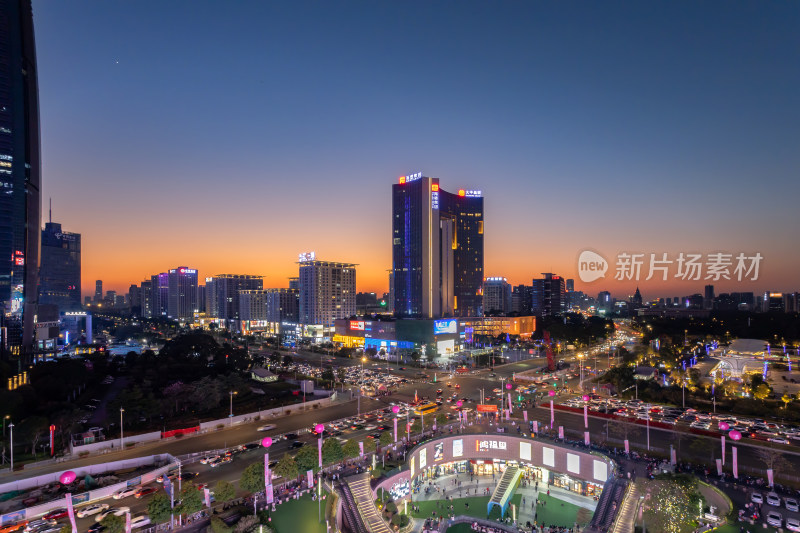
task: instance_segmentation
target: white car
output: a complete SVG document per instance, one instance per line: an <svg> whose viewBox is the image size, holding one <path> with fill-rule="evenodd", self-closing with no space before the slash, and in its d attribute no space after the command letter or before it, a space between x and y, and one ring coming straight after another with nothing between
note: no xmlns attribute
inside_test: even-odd
<svg viewBox="0 0 800 533"><path fill-rule="evenodd" d="M114 493L112 497L116 500L126 498L132 496L136 493L137 489L136 487L127 487L129 488L122 489Z"/></svg>
<svg viewBox="0 0 800 533"><path fill-rule="evenodd" d="M112 514L116 516L124 516L126 512L130 512L130 508L126 506L120 507L111 507L100 513L95 517L95 522L100 522L107 516Z"/></svg>
<svg viewBox="0 0 800 533"><path fill-rule="evenodd" d="M763 504L763 497L761 493L757 492L753 492L751 495L751 502L759 504Z"/></svg>
<svg viewBox="0 0 800 533"><path fill-rule="evenodd" d="M274 424L268 424L258 427L257 430L258 432L268 431L276 428L277 426Z"/></svg>
<svg viewBox="0 0 800 533"><path fill-rule="evenodd" d="M777 494L773 492L769 492L766 497L766 500L769 505L774 505L772 506L780 507L781 503L781 499L780 498Z"/></svg>
<svg viewBox="0 0 800 533"><path fill-rule="evenodd" d="M786 521L785 526L787 530L794 532L800 532L800 521L796 518L787 518Z"/></svg>
<svg viewBox="0 0 800 533"><path fill-rule="evenodd" d="M50 528L56 526L57 522L55 519L47 520L42 518L30 522L26 525L24 531L28 533L35 530L39 531Z"/></svg>
<svg viewBox="0 0 800 533"><path fill-rule="evenodd" d="M782 526L783 519L781 514L775 511L770 511L766 517L767 524L774 527L779 528Z"/></svg>
<svg viewBox="0 0 800 533"><path fill-rule="evenodd" d="M151 523L149 517L145 515L140 515L131 519L131 528L134 529L138 528L143 527Z"/></svg>
<svg viewBox="0 0 800 533"><path fill-rule="evenodd" d="M109 507L109 504L100 503L96 503L82 508L78 510L76 514L78 518L82 518L106 511Z"/></svg>
<svg viewBox="0 0 800 533"><path fill-rule="evenodd" d="M220 457L219 455L214 455L216 456L208 456L201 459L200 462L202 464L208 464L212 461Z"/></svg>
<svg viewBox="0 0 800 533"><path fill-rule="evenodd" d="M784 499L786 509L790 511L796 512L800 511L800 505L799 505L797 500L793 498L785 498L785 501Z"/></svg>

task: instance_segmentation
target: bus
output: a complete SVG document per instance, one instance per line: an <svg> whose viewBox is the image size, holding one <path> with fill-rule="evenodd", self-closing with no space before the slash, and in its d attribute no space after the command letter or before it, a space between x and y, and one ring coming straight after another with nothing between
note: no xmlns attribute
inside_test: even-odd
<svg viewBox="0 0 800 533"><path fill-rule="evenodd" d="M431 403L426 403L418 406L414 408L414 413L418 415L427 415L433 413L437 411L439 407L436 403L430 402Z"/></svg>

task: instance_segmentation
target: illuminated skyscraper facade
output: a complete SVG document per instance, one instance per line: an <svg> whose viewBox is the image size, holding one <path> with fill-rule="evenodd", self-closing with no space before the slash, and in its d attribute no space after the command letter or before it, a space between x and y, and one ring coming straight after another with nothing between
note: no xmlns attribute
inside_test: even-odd
<svg viewBox="0 0 800 533"><path fill-rule="evenodd" d="M455 193L449 193L440 188L438 178L426 177L420 173L400 178L400 182L392 186L392 251L393 263L392 274L394 309L396 317L431 318L454 316L477 316L481 313L484 254L483 227L483 198L480 191L462 189Z"/></svg>
<svg viewBox="0 0 800 533"><path fill-rule="evenodd" d="M30 354L33 344L37 300L40 239L40 197L41 175L37 69L31 4L30 0L0 0L0 304L3 308L4 322L12 352Z"/></svg>
<svg viewBox="0 0 800 533"><path fill-rule="evenodd" d="M60 311L81 311L81 234L62 231L61 224L48 222L41 234L41 264L39 278L40 287L39 294L39 303L56 305Z"/></svg>
<svg viewBox="0 0 800 533"><path fill-rule="evenodd" d="M311 254L301 254L299 265L299 321L303 324L312 325L333 326L336 319L348 318L356 314L356 264L316 260Z"/></svg>

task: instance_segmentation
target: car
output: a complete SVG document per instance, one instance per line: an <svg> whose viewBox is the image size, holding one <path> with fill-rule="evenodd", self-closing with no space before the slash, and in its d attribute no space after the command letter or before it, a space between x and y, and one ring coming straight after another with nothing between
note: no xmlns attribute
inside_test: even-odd
<svg viewBox="0 0 800 533"><path fill-rule="evenodd" d="M140 499L147 495L152 494L158 491L159 490L155 487L142 487L135 492L134 496L136 499Z"/></svg>
<svg viewBox="0 0 800 533"><path fill-rule="evenodd" d="M97 522L101 522L107 515L124 516L126 512L130 512L130 508L126 506L120 507L111 507L96 515L95 520Z"/></svg>
<svg viewBox="0 0 800 533"><path fill-rule="evenodd" d="M759 504L763 504L763 497L761 493L759 492L753 492L750 498L751 502Z"/></svg>
<svg viewBox="0 0 800 533"><path fill-rule="evenodd" d="M135 494L139 490L135 487L131 487L119 490L112 495L113 499L117 499L117 500L126 498Z"/></svg>
<svg viewBox="0 0 800 533"><path fill-rule="evenodd" d="M790 511L796 512L800 511L800 505L799 505L797 500L793 498L785 498L785 501L784 499L786 509Z"/></svg>
<svg viewBox="0 0 800 533"><path fill-rule="evenodd" d="M179 475L180 479L184 481L189 480L195 477L200 474L197 472L182 472L180 476Z"/></svg>
<svg viewBox="0 0 800 533"><path fill-rule="evenodd" d="M283 437L287 440L296 440L298 437L299 436L295 433L288 433Z"/></svg>
<svg viewBox="0 0 800 533"><path fill-rule="evenodd" d="M22 522L17 522L13 524L9 524L0 526L0 533L11 533L21 531L25 528L29 521L20 521Z"/></svg>
<svg viewBox="0 0 800 533"><path fill-rule="evenodd" d="M436 394L438 395L442 395L443 393L443 389L437 389Z"/></svg>
<svg viewBox="0 0 800 533"><path fill-rule="evenodd" d="M165 479L165 477L169 477L170 481L174 481L177 477L177 472L172 472L167 475L163 474L159 475L156 480L157 483L163 483Z"/></svg>
<svg viewBox="0 0 800 533"><path fill-rule="evenodd" d="M105 530L106 526L103 525L98 522L96 522L96 523L92 525L87 529L87 533L99 533Z"/></svg>
<svg viewBox="0 0 800 533"><path fill-rule="evenodd" d="M780 507L781 503L781 500L779 496L774 492L769 492L766 497L766 500L769 505L774 505L772 506Z"/></svg>
<svg viewBox="0 0 800 533"><path fill-rule="evenodd" d="M131 529L135 529L138 528L143 527L151 523L149 517L145 515L140 515L131 519Z"/></svg>
<svg viewBox="0 0 800 533"><path fill-rule="evenodd" d="M223 461L223 457L221 456L217 456L217 457L213 459L207 463L210 467L214 468L220 465Z"/></svg>
<svg viewBox="0 0 800 533"><path fill-rule="evenodd" d="M101 503L97 503L83 507L76 512L76 516L79 518L87 517L105 511L109 508L108 504Z"/></svg>
<svg viewBox="0 0 800 533"><path fill-rule="evenodd" d="M42 517L46 520L53 520L53 519L57 520L68 516L68 512L66 508L57 508L52 510Z"/></svg>
<svg viewBox="0 0 800 533"><path fill-rule="evenodd" d="M269 424L258 427L256 430L260 432L267 431L277 428L276 424Z"/></svg>
<svg viewBox="0 0 800 533"><path fill-rule="evenodd" d="M786 530L794 532L800 532L800 521L796 518L787 518L785 524Z"/></svg>
<svg viewBox="0 0 800 533"><path fill-rule="evenodd" d="M200 462L202 464L208 464L219 457L219 455L216 455L212 456L207 456L201 459Z"/></svg>
<svg viewBox="0 0 800 533"><path fill-rule="evenodd" d="M297 440L296 440L291 443L290 448L295 449L299 448L303 446L303 443Z"/></svg>
<svg viewBox="0 0 800 533"><path fill-rule="evenodd" d="M53 519L49 520L42 519L38 519L27 523L25 526L25 532L29 533L33 531L39 531L45 528L54 527L57 523L57 521ZM25 524L14 524L17 526L23 525Z"/></svg>
<svg viewBox="0 0 800 533"><path fill-rule="evenodd" d="M768 525L779 528L782 527L783 520L781 514L775 511L769 511L766 516L766 520Z"/></svg>

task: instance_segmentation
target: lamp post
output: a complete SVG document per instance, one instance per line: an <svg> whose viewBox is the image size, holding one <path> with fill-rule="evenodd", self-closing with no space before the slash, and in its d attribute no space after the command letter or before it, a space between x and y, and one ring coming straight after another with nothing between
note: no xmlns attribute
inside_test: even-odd
<svg viewBox="0 0 800 533"><path fill-rule="evenodd" d="M123 424L123 414L125 410L121 406L120 411L120 449L124 451L124 443Z"/></svg>
<svg viewBox="0 0 800 533"><path fill-rule="evenodd" d="M238 394L238 392L236 391L230 391L229 394L230 405L229 420L229 426L232 426L233 411L232 410L232 400L234 395Z"/></svg>
<svg viewBox="0 0 800 533"><path fill-rule="evenodd" d="M361 389L363 385L363 366L365 361L366 363L366 357L362 355L361 361L360 380L359 378L358 395L357 399L358 407L358 414L360 417L360 405Z"/></svg>
<svg viewBox="0 0 800 533"><path fill-rule="evenodd" d="M14 424L10 422L9 426L10 436L10 470L12 473L14 468L13 447L13 430Z"/></svg>

